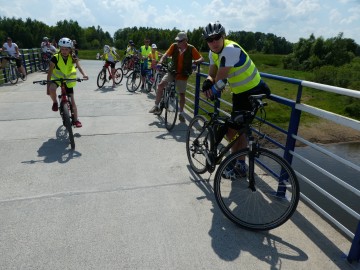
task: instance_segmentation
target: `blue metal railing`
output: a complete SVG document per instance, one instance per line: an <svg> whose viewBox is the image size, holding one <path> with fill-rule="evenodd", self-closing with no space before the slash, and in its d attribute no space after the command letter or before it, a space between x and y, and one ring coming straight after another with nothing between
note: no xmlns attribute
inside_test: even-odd
<svg viewBox="0 0 360 270"><path fill-rule="evenodd" d="M262 78L284 82L298 86L296 99L292 100L272 94L268 99L286 106L290 108L289 124L287 130L266 121L266 124L286 135L285 145L278 142L271 137L267 137L268 140L284 151L283 157L292 165L293 160L293 156L307 163L315 169L349 190L360 198L360 191L344 182L344 181L333 175L317 165L312 163L304 157L295 152L295 145L297 141L302 143L333 158L338 161L360 172L360 167L332 153L317 145L313 144L297 135L302 112L306 112L311 114L334 122L341 125L360 131L360 121L348 118L338 115L301 103L303 88L304 87L330 92L353 97L360 99L360 91L351 90L343 88L320 84L312 82L269 74L261 73ZM297 176L305 182L309 184L326 197L336 204L358 221L356 232L352 232L348 229L319 206L303 194L301 194L301 198L308 203L350 238L353 239L351 247L347 258L349 262L360 260L360 214L356 212L320 187L300 173L296 171ZM194 98L185 98L194 106L184 105L197 116L200 110L207 111L199 105L202 103L212 107L214 110L218 110L225 114L230 115L220 108L220 102L216 104L212 104L200 97L201 78L207 77L207 74L201 73L199 65L196 75L196 80L194 88L194 92L186 92ZM221 103L232 106L231 104L221 99ZM208 66L208 63L203 64Z"/></svg>

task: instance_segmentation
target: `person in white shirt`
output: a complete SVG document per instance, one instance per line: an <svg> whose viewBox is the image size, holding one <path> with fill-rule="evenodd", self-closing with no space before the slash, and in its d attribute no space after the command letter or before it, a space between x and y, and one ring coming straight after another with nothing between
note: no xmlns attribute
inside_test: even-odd
<svg viewBox="0 0 360 270"><path fill-rule="evenodd" d="M15 58L17 68L24 78L25 76L26 78L26 72L24 66L22 65L22 61L20 57L20 55L21 55L17 44L12 42L12 38L8 37L6 42L3 44L2 51L7 53L10 56Z"/></svg>

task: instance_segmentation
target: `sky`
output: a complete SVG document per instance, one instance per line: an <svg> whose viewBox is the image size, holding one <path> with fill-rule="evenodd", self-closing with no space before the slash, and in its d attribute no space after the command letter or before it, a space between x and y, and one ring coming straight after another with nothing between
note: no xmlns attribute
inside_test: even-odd
<svg viewBox="0 0 360 270"><path fill-rule="evenodd" d="M219 0L211 0L207 1L199 0L192 1L184 0L180 1L162 0L49 0L26 0L6 1L2 0L0 7L0 17L21 18L24 22L27 18L43 22L50 26L56 25L57 21L70 20L77 21L81 27L99 26L113 36L116 30L128 27L149 27L167 29L191 30L206 26L210 22L218 21L225 27L226 31L245 31L271 33L279 37L283 37L290 42L298 42L300 38L309 38L312 33L316 37L330 38L335 37L342 31L344 38L350 38L360 45L360 0L235 0L231 1Z"/></svg>

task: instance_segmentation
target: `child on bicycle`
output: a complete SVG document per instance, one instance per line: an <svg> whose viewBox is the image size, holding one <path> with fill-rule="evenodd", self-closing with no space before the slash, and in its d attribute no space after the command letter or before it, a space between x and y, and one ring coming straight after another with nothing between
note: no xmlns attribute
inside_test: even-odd
<svg viewBox="0 0 360 270"><path fill-rule="evenodd" d="M76 71L76 67L83 76L84 79L88 79L88 77L80 65L79 60L74 54L72 41L68 38L64 37L59 40L58 44L60 49L60 52L54 55L51 60L47 77L47 80L58 79L62 78L66 79L77 79ZM82 125L78 118L78 114L76 105L74 97L74 88L76 84L76 81L66 82L66 89L67 93L71 95L72 104L74 115L74 125L79 128L83 126ZM58 111L58 105L57 101L56 90L60 84L59 82L53 82L47 84L47 93L51 98L53 102L52 109L54 111Z"/></svg>
<svg viewBox="0 0 360 270"><path fill-rule="evenodd" d="M113 83L112 87L115 88L115 83L114 79L115 73L115 64L117 60L118 58L119 60L119 56L117 53L115 48L108 45L104 45L103 51L104 49L104 55L102 56L105 60L105 66L110 66L111 68L111 74L113 82Z"/></svg>

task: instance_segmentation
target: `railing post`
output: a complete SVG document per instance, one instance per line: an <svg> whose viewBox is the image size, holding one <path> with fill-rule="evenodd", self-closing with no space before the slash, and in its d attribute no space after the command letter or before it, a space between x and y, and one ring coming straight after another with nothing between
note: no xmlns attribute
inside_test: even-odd
<svg viewBox="0 0 360 270"><path fill-rule="evenodd" d="M200 94L200 77L201 79L200 72L200 67L198 64L196 75L195 92L194 109L194 116L198 115L199 109L199 104L200 98L199 100Z"/></svg>
<svg viewBox="0 0 360 270"><path fill-rule="evenodd" d="M359 261L360 259L360 221L359 221L355 235L353 240L352 243L349 254L348 255L347 259L351 264L355 259L355 261Z"/></svg>
<svg viewBox="0 0 360 270"><path fill-rule="evenodd" d="M295 106L298 103L300 103L302 91L302 85L299 85L298 89L298 93L296 103L293 105L290 117L290 120L287 135L284 154L284 159L290 163L288 164L292 164L292 162L293 156L288 152L290 151L294 151L296 142L296 139L293 138L292 135L297 135L298 130L300 122L301 112L301 111L296 109Z"/></svg>

